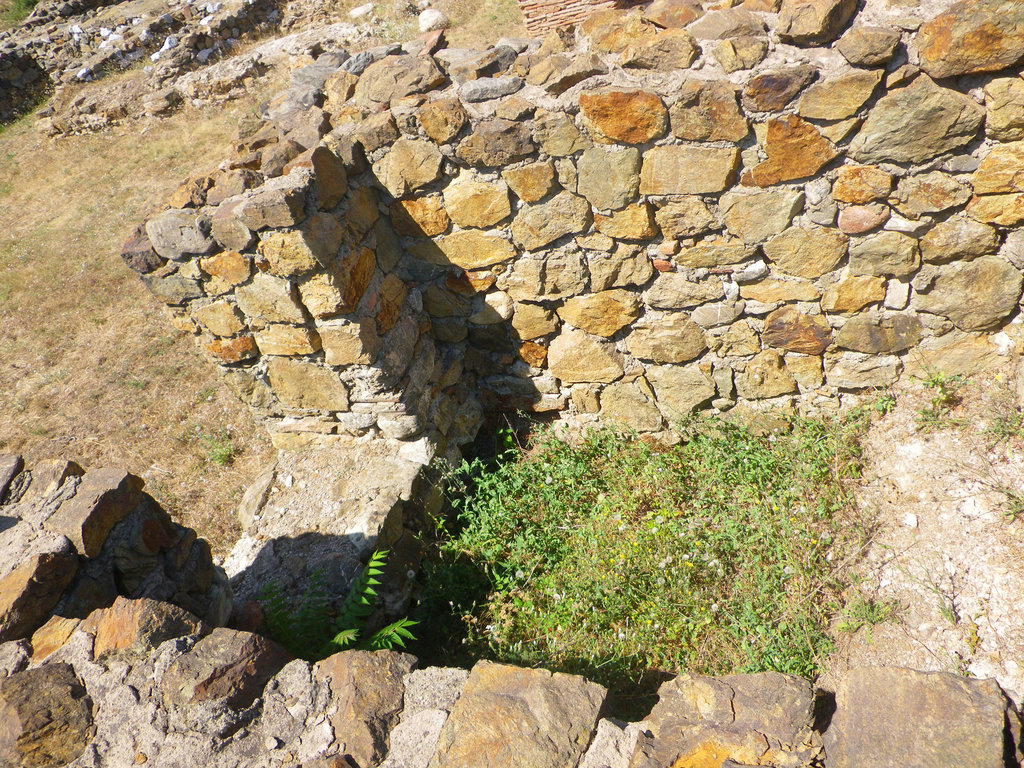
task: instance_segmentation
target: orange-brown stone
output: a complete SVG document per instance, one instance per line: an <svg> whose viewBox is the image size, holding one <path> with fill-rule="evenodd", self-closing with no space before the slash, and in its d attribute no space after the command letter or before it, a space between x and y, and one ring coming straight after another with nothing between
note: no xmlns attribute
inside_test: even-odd
<svg viewBox="0 0 1024 768"><path fill-rule="evenodd" d="M653 93L637 90L614 90L594 93L580 93L579 101L583 123L596 141L606 143L642 144L665 135L669 123L667 109L659 97Z"/></svg>
<svg viewBox="0 0 1024 768"><path fill-rule="evenodd" d="M774 311L767 316L762 334L762 340L765 345L810 355L819 355L831 344L831 331L823 317L803 314L791 306L785 306Z"/></svg>
<svg viewBox="0 0 1024 768"><path fill-rule="evenodd" d="M812 176L839 154L834 144L819 133L814 126L793 115L769 121L764 146L768 158L743 176L743 183L747 185L768 186L782 182Z"/></svg>

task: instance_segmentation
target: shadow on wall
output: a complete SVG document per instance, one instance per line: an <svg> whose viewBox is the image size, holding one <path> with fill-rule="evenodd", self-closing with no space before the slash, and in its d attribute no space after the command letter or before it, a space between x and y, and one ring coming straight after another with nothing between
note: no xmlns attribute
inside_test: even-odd
<svg viewBox="0 0 1024 768"><path fill-rule="evenodd" d="M0 123L12 121L36 106L44 94L51 86L51 81L43 69L33 57L16 51L0 52Z"/></svg>

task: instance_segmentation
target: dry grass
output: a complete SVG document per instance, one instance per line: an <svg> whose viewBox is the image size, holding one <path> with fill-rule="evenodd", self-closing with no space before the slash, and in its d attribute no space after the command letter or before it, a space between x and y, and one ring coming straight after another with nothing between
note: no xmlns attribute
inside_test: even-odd
<svg viewBox="0 0 1024 768"><path fill-rule="evenodd" d="M452 22L452 27L445 32L450 47L485 48L504 36L522 37L527 35L516 0L434 0L432 6L444 12ZM371 37L358 47L367 47L387 42L412 40L419 34L417 14L411 11L412 4L402 10L403 1L379 0L375 4L375 14L381 21ZM365 4L365 0L328 0L325 5L337 19L348 20L350 10Z"/></svg>
<svg viewBox="0 0 1024 768"><path fill-rule="evenodd" d="M251 416L226 387L215 367L202 358L191 337L171 329L166 311L118 257L119 245L135 225L207 157L211 166L224 155L238 118L248 104L199 114L188 110L163 121L117 128L105 134L66 138L54 143L35 134L28 119L0 131L0 452L18 452L32 459L66 456L86 465L120 465L146 477L148 489L185 524L195 528L221 551L238 535L233 513L243 489L273 453L268 441L252 427ZM228 435L238 455L225 466L218 465Z"/></svg>

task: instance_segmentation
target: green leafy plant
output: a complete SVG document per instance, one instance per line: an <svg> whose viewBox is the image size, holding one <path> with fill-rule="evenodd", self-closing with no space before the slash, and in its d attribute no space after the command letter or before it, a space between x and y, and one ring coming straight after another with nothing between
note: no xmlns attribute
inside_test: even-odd
<svg viewBox="0 0 1024 768"><path fill-rule="evenodd" d="M868 642L872 642L872 635L871 628L875 625L891 620L897 617L901 608L898 602L891 600L878 600L856 597L848 602L841 611L841 618L837 625L837 630L849 633L854 633L864 627Z"/></svg>
<svg viewBox="0 0 1024 768"><path fill-rule="evenodd" d="M213 434L206 433L201 430L197 432L197 438L205 450L207 458L210 462L219 466L225 466L231 463L239 451L233 443L230 433L226 429L222 428Z"/></svg>
<svg viewBox="0 0 1024 768"><path fill-rule="evenodd" d="M608 429L590 432L571 444L544 432L533 444L498 461L465 463L450 476L457 519L446 532L426 570L421 606L424 617L452 616L453 626L423 628L443 642L447 636L476 656L585 673L623 692L655 671L689 670L715 674L738 670L770 670L811 675L830 646L828 631L845 587L840 564L859 538L845 481L859 472L859 434L865 422L794 420L787 434L760 435L713 418L695 417L682 426L683 443L662 448Z"/></svg>
<svg viewBox="0 0 1024 768"><path fill-rule="evenodd" d="M406 641L415 639L410 628L418 623L404 617L367 636L366 625L378 602L377 590L388 554L386 549L374 553L360 574L353 582L345 599L336 612L332 612L331 601L322 573L314 574L302 598L294 603L285 596L279 584L271 583L265 587L260 597L264 612L264 624L267 634L297 657L318 660L343 650L379 650L405 647Z"/></svg>
<svg viewBox="0 0 1024 768"><path fill-rule="evenodd" d="M891 393L886 393L879 396L872 404L872 408L878 413L883 415L887 415L895 409L896 403L895 397Z"/></svg>
<svg viewBox="0 0 1024 768"><path fill-rule="evenodd" d="M960 390L967 380L960 374L946 374L939 371L930 370L922 381L923 385L932 391L929 403L919 412L917 421L919 428L925 431L932 431L958 425L957 420L952 417L952 410L962 402Z"/></svg>

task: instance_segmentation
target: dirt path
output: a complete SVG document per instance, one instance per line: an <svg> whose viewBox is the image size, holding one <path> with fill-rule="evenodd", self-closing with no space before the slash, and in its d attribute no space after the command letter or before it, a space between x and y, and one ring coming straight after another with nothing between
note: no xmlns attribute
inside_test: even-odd
<svg viewBox="0 0 1024 768"><path fill-rule="evenodd" d="M875 515L880 528L857 572L862 579L847 611L847 629L838 631L839 647L830 664L832 674L850 666L903 666L995 678L1018 704L1024 699L1024 488L1024 426L1014 393L1014 379L1009 362L1000 371L973 375L965 382L949 381L950 404L933 406L940 389L911 380L895 391L896 407L872 428L866 444L867 473L857 495L861 508Z"/></svg>

